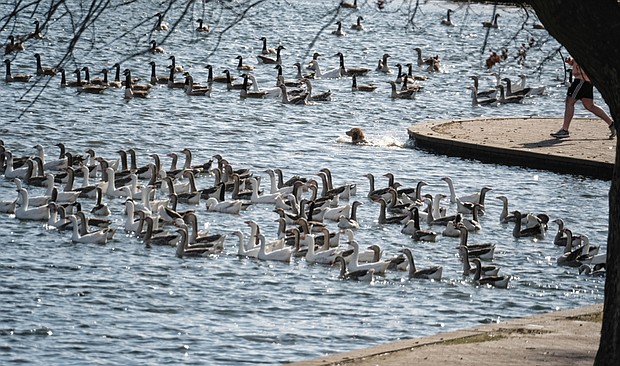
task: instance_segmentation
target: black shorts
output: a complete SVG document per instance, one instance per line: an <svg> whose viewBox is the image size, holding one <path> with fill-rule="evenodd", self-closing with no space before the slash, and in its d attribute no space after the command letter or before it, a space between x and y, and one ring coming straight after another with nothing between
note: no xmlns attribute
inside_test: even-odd
<svg viewBox="0 0 620 366"><path fill-rule="evenodd" d="M591 83L587 81L579 79L574 79L567 92L567 97L574 97L574 99L579 100L583 98L593 99L593 87Z"/></svg>

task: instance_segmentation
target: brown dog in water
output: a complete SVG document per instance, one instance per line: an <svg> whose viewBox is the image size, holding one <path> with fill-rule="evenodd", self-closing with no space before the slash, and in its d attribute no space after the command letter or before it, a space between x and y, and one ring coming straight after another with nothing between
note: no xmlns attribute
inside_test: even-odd
<svg viewBox="0 0 620 366"><path fill-rule="evenodd" d="M357 128L353 128L346 132L346 135L350 136L352 139L352 143L355 144L363 144L368 143L364 131L360 128L355 127Z"/></svg>

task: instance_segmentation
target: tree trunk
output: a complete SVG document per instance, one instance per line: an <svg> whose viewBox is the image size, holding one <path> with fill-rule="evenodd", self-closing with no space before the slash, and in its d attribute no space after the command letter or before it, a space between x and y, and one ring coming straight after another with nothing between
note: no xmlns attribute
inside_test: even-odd
<svg viewBox="0 0 620 366"><path fill-rule="evenodd" d="M566 48L591 79L593 84L599 91L610 109L612 118L617 127L620 120L620 49L617 45L620 38L620 4L615 0L528 0L529 4L533 7L540 20L551 35ZM620 156L617 152L618 143L616 141L616 156L609 197L609 226L607 244L607 274L605 286L605 294L603 320L599 348L594 365L620 365L620 223L620 168ZM601 126L592 126L592 128L604 128Z"/></svg>

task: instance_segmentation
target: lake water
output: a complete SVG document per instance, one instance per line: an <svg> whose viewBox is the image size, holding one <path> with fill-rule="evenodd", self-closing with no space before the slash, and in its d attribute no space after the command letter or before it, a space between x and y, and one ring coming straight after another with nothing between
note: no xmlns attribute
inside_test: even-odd
<svg viewBox="0 0 620 366"><path fill-rule="evenodd" d="M332 101L306 106L283 105L278 99L243 100L217 83L210 98L188 97L179 91L156 86L147 99L123 100L123 90L108 89L103 95L77 94L73 88L58 89L60 78L33 78L29 84L3 83L0 88L3 111L0 117L0 137L16 156L36 154L33 145L42 143L49 159L58 153L54 143L63 142L71 152L82 153L89 147L104 157L117 158L119 149L136 148L139 166L150 162L149 154L159 153L166 168L171 162L165 154L191 148L196 163L221 153L234 167L249 168L267 184L266 168L281 168L286 178L296 174L313 179L321 168L330 167L336 184L357 183L361 227L354 235L362 245L379 244L388 258L405 246L413 250L418 266L443 265L442 282L407 280L404 272L389 271L371 284L338 280L338 268L307 264L303 259L287 264L237 258L237 237L228 235L225 253L207 258L178 259L170 247L146 248L140 240L123 233L122 199L107 199L117 231L115 239L104 246L72 243L69 233L47 229L45 225L2 214L0 264L0 363L59 364L277 364L492 322L602 302L605 280L579 276L576 269L556 266L561 250L552 244L554 223L545 239L512 238L512 225L499 225L500 195L508 196L511 207L561 218L576 232L584 232L604 251L607 232L609 182L530 169L489 164L438 155L410 148L406 128L429 120L498 116L562 116L565 90L561 57L552 53L559 45L543 30L534 30L522 9L498 7L500 28L487 30L480 23L492 17L492 6L429 2L414 10L414 4L393 1L380 12L372 2L361 1L359 10L339 9L336 1L266 1L243 13L236 2L193 4L175 32L149 32L156 20L152 15L168 6L142 1L103 12L95 29L84 32L84 40L94 39L95 46L82 42L63 66L68 70L89 65L92 74L117 62L143 80L149 80L149 61L155 60L159 74L165 74L170 54L193 75L195 81L206 83L208 63L219 76L225 68L235 71L237 54L256 67L254 72L262 88L274 86L276 72L272 66L256 63L263 35L271 46L283 45L284 77L294 78L294 62L306 63L315 51L321 52L320 65L326 70L338 67L337 51L344 52L347 66L375 68L381 55L390 53L390 64L415 62L414 47L421 47L425 55L440 55L443 71L429 75L416 65L415 73L429 76L415 100L391 100L388 81L396 77L372 71L358 82L374 82L380 87L373 93L351 93L351 78L313 81L315 91L332 90ZM470 235L470 241L497 243L494 262L513 277L508 290L479 287L462 278L456 239L442 237L435 243L419 243L400 233L400 225L378 225L378 205L368 200L367 172L375 175L378 187L385 186L387 171L408 188L423 179L428 182L425 193L449 193L441 177L451 176L461 196L487 186L494 188L488 195L482 231ZM546 95L528 99L524 104L472 108L468 75L480 74L482 87L491 87L493 79L483 65L491 47L496 50L508 47L510 58L493 69L516 81L519 73L527 74L530 85L546 85ZM11 57L13 72L35 73L34 52L41 53L44 66L54 66L63 56L72 32L69 17L53 18L43 40L28 40L25 51ZM254 205L239 216L207 212L202 202L199 206L180 205L180 209L195 208L202 228L208 224L210 232L228 234L237 229L249 234L245 220L256 220L268 239L276 237L276 216L271 205ZM352 127L364 128L372 144L353 147L344 132ZM21 34L32 30L32 18L23 17L0 33L4 40L12 29ZM164 55L134 54L147 48L151 36L167 50ZM0 179L0 201L15 198L14 183ZM534 37L523 67L513 59L519 46ZM207 35L193 31L200 16L215 28ZM174 4L164 20L172 24L184 5ZM364 17L365 32L349 29L359 14ZM455 27L439 25L450 6ZM346 37L332 35L337 20L343 20ZM197 178L199 188L213 185L213 176ZM84 210L90 210L95 200L83 199ZM442 203L452 213L457 208L446 201ZM31 187L31 194L41 194L42 188ZM589 115L579 106L577 116ZM0 4L0 15L10 11Z"/></svg>

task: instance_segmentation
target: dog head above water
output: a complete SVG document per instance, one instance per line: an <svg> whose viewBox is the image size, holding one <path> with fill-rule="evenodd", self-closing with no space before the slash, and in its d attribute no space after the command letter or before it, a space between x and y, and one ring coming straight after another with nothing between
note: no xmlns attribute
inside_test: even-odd
<svg viewBox="0 0 620 366"><path fill-rule="evenodd" d="M357 128L353 128L346 132L346 135L350 136L352 139L352 143L355 144L360 144L367 143L366 137L364 131L360 128L355 127Z"/></svg>

